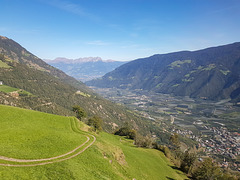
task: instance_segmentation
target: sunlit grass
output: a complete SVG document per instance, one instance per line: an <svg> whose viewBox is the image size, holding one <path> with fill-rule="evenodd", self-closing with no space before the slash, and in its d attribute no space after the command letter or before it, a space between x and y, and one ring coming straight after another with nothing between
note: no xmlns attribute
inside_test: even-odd
<svg viewBox="0 0 240 180"><path fill-rule="evenodd" d="M0 85L0 91L7 93L19 90L20 89L15 88L5 85Z"/></svg>
<svg viewBox="0 0 240 180"><path fill-rule="evenodd" d="M0 149L0 155L15 158L27 159L44 158L51 157L63 154L73 149L81 144L86 141L86 137L83 136L72 131L70 121L70 117L66 117L53 115L34 111L0 105L0 122L1 126L0 131L1 136L0 141L1 148Z"/></svg>
<svg viewBox="0 0 240 180"><path fill-rule="evenodd" d="M167 159L162 152L151 149L138 148L133 145L133 141L117 136L103 132L95 135L97 139L95 143L82 153L74 158L64 161L42 166L30 167L8 167L0 166L0 179L64 179L68 180L73 179L119 179L148 179L155 180L174 179L180 180L187 178L182 173L172 168L172 164ZM33 111L23 109L0 105L0 120L1 126L0 131L1 135L0 142L0 156L5 156L21 158L36 158L49 157L61 154L71 150L76 146L85 141L83 137L84 132L80 132L79 128L87 130L89 128L81 122L77 121L71 121L71 117L64 117Z"/></svg>

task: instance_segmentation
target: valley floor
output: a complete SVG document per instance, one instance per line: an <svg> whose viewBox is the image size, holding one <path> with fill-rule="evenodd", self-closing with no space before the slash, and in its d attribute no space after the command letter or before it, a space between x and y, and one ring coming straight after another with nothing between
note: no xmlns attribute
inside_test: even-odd
<svg viewBox="0 0 240 180"><path fill-rule="evenodd" d="M101 88L91 87L104 97L114 102L126 105L131 108L134 112L143 116L151 121L155 131L152 133L161 134L158 138L162 139L161 135L165 133L176 133L185 138L184 143L187 143L187 146L195 145L201 151L201 155L212 157L218 161L220 167L226 167L236 171L240 171L240 124L240 108L239 104L234 104L228 99L217 101L212 101L205 99L196 99L188 97L174 96L173 95L150 92L139 90L128 90L112 88Z"/></svg>

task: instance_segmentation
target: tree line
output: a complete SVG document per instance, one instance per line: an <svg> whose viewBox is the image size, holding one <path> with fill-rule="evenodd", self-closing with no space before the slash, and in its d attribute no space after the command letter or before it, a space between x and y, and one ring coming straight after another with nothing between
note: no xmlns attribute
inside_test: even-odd
<svg viewBox="0 0 240 180"><path fill-rule="evenodd" d="M191 179L198 180L240 180L240 175L238 172L234 172L228 169L220 168L214 160L210 158L207 158L203 160L194 152L191 152L189 148L183 152L180 147L180 142L178 134L171 135L169 140L170 142L169 146L157 144L155 140L150 135L144 136L140 135L136 130L132 129L128 123L125 123L124 126L118 129L114 133L115 135L124 136L129 139L133 139L136 146L140 147L151 148L159 150L163 152L167 158L169 158L175 165L175 167L187 174Z"/></svg>

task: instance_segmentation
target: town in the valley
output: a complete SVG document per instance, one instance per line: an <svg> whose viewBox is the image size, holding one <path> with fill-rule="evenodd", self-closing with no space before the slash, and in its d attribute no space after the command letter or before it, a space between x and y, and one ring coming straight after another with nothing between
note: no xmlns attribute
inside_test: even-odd
<svg viewBox="0 0 240 180"><path fill-rule="evenodd" d="M240 171L240 104L231 102L229 99L218 101L212 101L202 97L198 99L187 97L179 97L158 93L151 93L140 90L126 90L113 88L101 88L91 87L103 96L111 100L111 101L126 105L137 113L152 121L152 123L160 125L163 132L176 133L188 139L191 139L200 155L199 158L206 156L210 156L214 157L220 166Z"/></svg>

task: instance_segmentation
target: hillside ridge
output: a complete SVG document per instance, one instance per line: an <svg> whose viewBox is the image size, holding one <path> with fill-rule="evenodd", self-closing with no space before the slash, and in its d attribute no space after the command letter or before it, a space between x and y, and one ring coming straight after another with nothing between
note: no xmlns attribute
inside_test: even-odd
<svg viewBox="0 0 240 180"><path fill-rule="evenodd" d="M86 82L87 85L99 87L105 87L109 88L114 87L126 89L140 89L162 93L171 94L179 96L188 96L196 98L202 98L215 100L222 99L226 99L230 98L234 101L240 101L240 83L239 79L240 75L240 43L236 41L236 43L194 51L183 51L164 54L158 54L145 58L138 59L130 62L119 67L115 70L107 74L100 79Z"/></svg>

